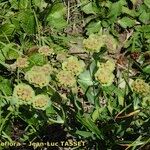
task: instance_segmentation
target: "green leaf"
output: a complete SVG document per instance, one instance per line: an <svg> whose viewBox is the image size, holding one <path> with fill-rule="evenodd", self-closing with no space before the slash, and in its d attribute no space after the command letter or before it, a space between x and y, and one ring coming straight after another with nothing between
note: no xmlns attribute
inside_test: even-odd
<svg viewBox="0 0 150 150"><path fill-rule="evenodd" d="M136 30L142 32L149 33L150 31L150 25L141 25L143 26L139 26L135 27Z"/></svg>
<svg viewBox="0 0 150 150"><path fill-rule="evenodd" d="M18 52L14 51L15 50L10 49L7 54L7 58L8 60L17 59L19 56Z"/></svg>
<svg viewBox="0 0 150 150"><path fill-rule="evenodd" d="M90 34L99 32L101 28L101 21L93 22L93 21L89 23L86 28L87 32L87 35L91 35Z"/></svg>
<svg viewBox="0 0 150 150"><path fill-rule="evenodd" d="M83 131L77 130L76 133L77 134L85 138L92 137L94 135L92 133L87 131Z"/></svg>
<svg viewBox="0 0 150 150"><path fill-rule="evenodd" d="M113 85L112 85L108 87L103 87L103 89L107 94L112 95L113 93L116 94L116 95L118 98L119 105L123 106L124 104L124 94L122 90Z"/></svg>
<svg viewBox="0 0 150 150"><path fill-rule="evenodd" d="M119 2L113 3L112 4L110 8L110 12L109 12L108 16L110 19L110 20L114 22L117 18L117 16L119 16L122 10L122 5L120 1Z"/></svg>
<svg viewBox="0 0 150 150"><path fill-rule="evenodd" d="M99 128L98 128L89 115L82 117L84 116L77 115L77 117L78 121L82 123L82 125L84 125L86 127L93 133L98 137L96 138L103 139L104 138L102 132L103 131Z"/></svg>
<svg viewBox="0 0 150 150"><path fill-rule="evenodd" d="M122 19L118 20L118 22L120 25L120 26L124 27L122 28L133 27L136 23L136 21L127 17L123 17Z"/></svg>
<svg viewBox="0 0 150 150"><path fill-rule="evenodd" d="M145 5L149 8L150 8L150 0L144 0Z"/></svg>
<svg viewBox="0 0 150 150"><path fill-rule="evenodd" d="M48 14L46 21L47 19L48 25L49 25L54 28L59 29L63 29L67 24L67 20L65 18L66 11L66 7L61 3L57 3L53 5L51 10L49 14L49 16Z"/></svg>
<svg viewBox="0 0 150 150"><path fill-rule="evenodd" d="M143 71L146 73L150 74L150 65L147 65L147 66L143 68Z"/></svg>
<svg viewBox="0 0 150 150"><path fill-rule="evenodd" d="M100 112L99 114L99 109L97 109L93 112L92 117L92 118L94 122L99 118Z"/></svg>
<svg viewBox="0 0 150 150"><path fill-rule="evenodd" d="M82 5L81 9L84 13L89 14L96 14L98 12L98 8L96 7L95 3L91 2L85 3L86 2L82 3Z"/></svg>
<svg viewBox="0 0 150 150"><path fill-rule="evenodd" d="M90 86L94 85L93 84L93 80L89 71L90 70L87 70L85 71L79 75L79 79L77 80L81 83L85 83L84 84L88 86L86 87L87 89L89 85Z"/></svg>
<svg viewBox="0 0 150 150"><path fill-rule="evenodd" d="M60 124L64 123L64 121L60 115L58 115L60 114L56 112L52 106L46 109L46 114L48 117L48 122L51 123L60 123Z"/></svg>
<svg viewBox="0 0 150 150"><path fill-rule="evenodd" d="M146 13L146 11L143 11L141 15L140 14L139 19L142 23L146 24L150 23L150 13Z"/></svg>
<svg viewBox="0 0 150 150"><path fill-rule="evenodd" d="M35 20L33 12L29 9L29 10L24 11L20 11L19 16L18 14L18 18L20 22L20 26L23 28L24 32L28 33L26 34L31 34L35 33L35 29L36 25L35 24Z"/></svg>
<svg viewBox="0 0 150 150"><path fill-rule="evenodd" d="M43 10L45 7L46 9L47 3L43 0L33 0L34 5L40 9L41 10Z"/></svg>
<svg viewBox="0 0 150 150"><path fill-rule="evenodd" d="M29 58L29 63L30 61L31 66L34 65L42 66L43 65L47 62L47 60L45 56L41 54L37 53L33 53Z"/></svg>
<svg viewBox="0 0 150 150"><path fill-rule="evenodd" d="M13 93L12 92L11 81L7 79L1 77L0 80L0 92L1 90L3 94L9 96Z"/></svg>
<svg viewBox="0 0 150 150"><path fill-rule="evenodd" d="M27 9L28 5L29 7L30 5L31 4L29 0L19 0L19 9L23 10L21 9Z"/></svg>
<svg viewBox="0 0 150 150"><path fill-rule="evenodd" d="M17 10L18 8L18 0L11 0L9 1L11 5L11 8Z"/></svg>
<svg viewBox="0 0 150 150"><path fill-rule="evenodd" d="M130 16L135 17L139 15L139 12L135 11L134 9L130 9L127 7L123 6L122 9L122 13L124 13Z"/></svg>
<svg viewBox="0 0 150 150"><path fill-rule="evenodd" d="M79 84L83 90L88 99L91 103L94 103L95 95L94 91L92 90L94 90L92 86L93 86L93 83L91 75L89 71L90 70L87 70L81 74L80 75L78 81Z"/></svg>
<svg viewBox="0 0 150 150"><path fill-rule="evenodd" d="M5 57L2 52L1 50L0 53L0 62L4 62L5 61Z"/></svg>
<svg viewBox="0 0 150 150"><path fill-rule="evenodd" d="M14 50L13 46L14 48L14 44L12 43L7 44L3 43L2 44L0 51L0 61L4 62L6 58L9 59L8 55L13 51L15 52L12 52L16 55L17 55L17 52L15 51Z"/></svg>
<svg viewBox="0 0 150 150"><path fill-rule="evenodd" d="M14 25L10 23L6 23L0 27L0 37L4 37L4 35L8 36L12 36L13 33L15 29L15 25Z"/></svg>
<svg viewBox="0 0 150 150"><path fill-rule="evenodd" d="M54 28L62 30L60 29L62 29L66 27L67 25L67 21L62 17L58 18L54 18L50 16L49 17L47 20L48 21L48 25L49 25Z"/></svg>

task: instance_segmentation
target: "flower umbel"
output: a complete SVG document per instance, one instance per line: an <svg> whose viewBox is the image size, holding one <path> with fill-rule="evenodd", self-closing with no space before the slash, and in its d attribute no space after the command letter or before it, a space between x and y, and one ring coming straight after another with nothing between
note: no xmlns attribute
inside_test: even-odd
<svg viewBox="0 0 150 150"><path fill-rule="evenodd" d="M36 109L45 110L49 105L50 101L48 96L43 94L38 94L40 95L35 96L32 102L34 103L32 103L34 108Z"/></svg>
<svg viewBox="0 0 150 150"><path fill-rule="evenodd" d="M25 57L19 57L16 62L16 66L21 69L28 67L29 63L27 58Z"/></svg>
<svg viewBox="0 0 150 150"><path fill-rule="evenodd" d="M48 47L50 46L43 46L39 48L38 52L46 56L50 56L53 52L53 49L51 48Z"/></svg>
<svg viewBox="0 0 150 150"><path fill-rule="evenodd" d="M108 86L112 84L114 79L114 74L111 72L107 70L99 68L95 75L95 78L104 86Z"/></svg>
<svg viewBox="0 0 150 150"><path fill-rule="evenodd" d="M102 34L102 38L106 46L107 46L108 52L113 54L117 52L117 46L118 44L116 40L112 35L108 34L104 34L103 36Z"/></svg>
<svg viewBox="0 0 150 150"><path fill-rule="evenodd" d="M33 86L38 87L42 88L48 85L50 80L50 76L47 75L42 73L43 72L39 72L30 70L31 71L26 72L25 77L25 78L29 83L35 85Z"/></svg>
<svg viewBox="0 0 150 150"><path fill-rule="evenodd" d="M66 87L71 87L75 86L76 82L74 75L70 72L68 71L63 70L61 71L57 74L58 83L59 81L60 85L64 85Z"/></svg>
<svg viewBox="0 0 150 150"><path fill-rule="evenodd" d="M99 67L102 69L104 69L108 71L113 72L115 69L115 61L112 59L107 60L105 63L100 63Z"/></svg>
<svg viewBox="0 0 150 150"><path fill-rule="evenodd" d="M95 34L91 34L88 38L83 40L83 46L90 52L99 52L101 47L104 45L103 38L102 40L101 36Z"/></svg>
<svg viewBox="0 0 150 150"><path fill-rule="evenodd" d="M133 82L131 86L134 92L138 93L136 94L141 94L142 96L146 96L150 94L150 85L143 80L141 79L137 79L134 81Z"/></svg>
<svg viewBox="0 0 150 150"><path fill-rule="evenodd" d="M96 73L95 76L96 79L104 86L108 86L112 84L115 76L114 76L113 72L115 69L115 62L111 59L109 60L108 60L104 63L102 63L98 64L99 68Z"/></svg>
<svg viewBox="0 0 150 150"><path fill-rule="evenodd" d="M50 64L46 64L42 66L41 65L40 71L44 73L46 75L50 75L53 71L53 69L51 65Z"/></svg>
<svg viewBox="0 0 150 150"><path fill-rule="evenodd" d="M26 84L22 83L17 85L16 85L14 89L13 94L14 98L16 98L17 99L19 104L31 104L32 99L35 95L34 91L31 86L30 86Z"/></svg>
<svg viewBox="0 0 150 150"><path fill-rule="evenodd" d="M65 60L62 64L62 69L70 72L74 75L78 76L81 72L83 72L85 65L83 61L82 60L78 60L78 58L73 56L72 56L68 58L67 57L66 62Z"/></svg>
<svg viewBox="0 0 150 150"><path fill-rule="evenodd" d="M50 64L46 64L42 66L33 66L31 69L31 71L37 72L41 72L46 75L50 75L52 73L53 69L51 65Z"/></svg>

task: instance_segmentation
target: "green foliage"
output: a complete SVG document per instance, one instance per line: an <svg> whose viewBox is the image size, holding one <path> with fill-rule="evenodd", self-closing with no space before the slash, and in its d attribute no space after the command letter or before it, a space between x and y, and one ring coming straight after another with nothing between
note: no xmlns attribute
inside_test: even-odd
<svg viewBox="0 0 150 150"><path fill-rule="evenodd" d="M48 15L47 18L48 25L49 25L54 28L59 29L64 29L62 28L66 27L67 23L67 21L64 17L67 11L66 12L66 7L61 3L55 3L55 4L50 7L52 7L51 10Z"/></svg>
<svg viewBox="0 0 150 150"><path fill-rule="evenodd" d="M110 149L114 150L121 149L141 150L145 147L150 144L149 120L150 114L149 110L150 104L150 19L150 1L146 0L142 1L138 0L83 0L77 1L73 0L69 1L53 0L1 0L0 3L0 141L5 142L18 141L21 143L27 143L34 140L43 142L48 139L56 141L60 138L56 128L53 132L52 127L59 126L66 136L61 140L66 140L68 137L85 140L87 145L82 149ZM55 137L51 134L56 130ZM0 149L6 149L0 146ZM74 148L79 150L79 147ZM55 140L56 134L58 136ZM21 148L24 148L22 144Z"/></svg>

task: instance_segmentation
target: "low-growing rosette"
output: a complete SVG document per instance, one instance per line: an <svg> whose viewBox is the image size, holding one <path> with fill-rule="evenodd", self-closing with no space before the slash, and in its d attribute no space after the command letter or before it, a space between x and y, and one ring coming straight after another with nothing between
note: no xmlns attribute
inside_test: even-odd
<svg viewBox="0 0 150 150"><path fill-rule="evenodd" d="M88 38L83 40L83 44L84 48L88 50L90 52L99 52L102 46L104 46L104 43L102 37L96 34L91 34Z"/></svg>
<svg viewBox="0 0 150 150"><path fill-rule="evenodd" d="M134 92L143 96L146 96L150 94L150 85L143 80L141 79L135 79L137 80L133 81L131 86Z"/></svg>
<svg viewBox="0 0 150 150"><path fill-rule="evenodd" d="M38 52L44 55L45 56L50 56L53 52L54 51L52 47L51 49L49 46L43 46L39 48Z"/></svg>
<svg viewBox="0 0 150 150"><path fill-rule="evenodd" d="M17 100L18 104L31 104L32 100L35 95L35 93L31 86L23 83L21 83L19 84L14 87L13 96L16 100Z"/></svg>
<svg viewBox="0 0 150 150"><path fill-rule="evenodd" d="M65 70L61 70L57 75L57 78L60 85L62 86L62 85L66 87L74 87L76 84L76 80L74 76L71 72Z"/></svg>
<svg viewBox="0 0 150 150"><path fill-rule="evenodd" d="M83 72L85 65L85 64L82 60L78 60L78 58L74 56L70 56L70 57L66 59L67 60L63 62L62 65L62 69L68 71L77 76L82 72Z"/></svg>
<svg viewBox="0 0 150 150"><path fill-rule="evenodd" d="M42 88L49 85L50 80L50 76L47 75L42 72L40 72L29 70L31 71L26 72L25 77L25 78L28 82L36 87L38 87Z"/></svg>
<svg viewBox="0 0 150 150"><path fill-rule="evenodd" d="M50 103L50 99L47 95L41 94L38 95L33 98L32 104L35 109L44 110L48 107L49 107Z"/></svg>

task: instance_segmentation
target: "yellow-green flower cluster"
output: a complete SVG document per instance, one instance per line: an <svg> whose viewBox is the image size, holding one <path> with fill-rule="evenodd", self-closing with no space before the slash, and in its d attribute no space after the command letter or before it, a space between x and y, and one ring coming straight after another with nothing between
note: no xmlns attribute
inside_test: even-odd
<svg viewBox="0 0 150 150"><path fill-rule="evenodd" d="M59 81L60 85L62 85L66 87L72 87L76 85L76 80L74 76L71 72L65 70L61 70L57 75L58 83Z"/></svg>
<svg viewBox="0 0 150 150"><path fill-rule="evenodd" d="M116 40L112 35L108 34L99 35L95 34L91 34L88 38L83 40L83 44L84 48L91 52L99 52L102 46L103 47L105 44L107 48L109 53L116 53L117 47L118 44Z"/></svg>
<svg viewBox="0 0 150 150"><path fill-rule="evenodd" d="M26 71L25 78L28 82L36 87L38 87L42 88L48 85L50 81L50 75L52 72L52 67L48 64L41 66L33 66L27 73Z"/></svg>
<svg viewBox="0 0 150 150"><path fill-rule="evenodd" d="M96 34L91 34L88 38L83 40L83 46L90 52L99 52L101 48L104 44L102 37Z"/></svg>
<svg viewBox="0 0 150 150"><path fill-rule="evenodd" d="M82 60L78 60L78 58L74 56L71 56L65 60L62 64L62 68L63 70L71 72L73 75L77 76L82 72L83 72L85 65L83 61Z"/></svg>
<svg viewBox="0 0 150 150"><path fill-rule="evenodd" d="M17 100L18 104L31 104L32 99L35 95L34 91L31 86L30 86L26 84L23 83L16 85L14 89L13 94L14 98Z"/></svg>
<svg viewBox="0 0 150 150"><path fill-rule="evenodd" d="M32 104L33 102L33 107L36 109L45 110L49 105L49 101L50 103L49 98L48 96L43 94L38 94L40 95L36 95L33 99Z"/></svg>
<svg viewBox="0 0 150 150"><path fill-rule="evenodd" d="M17 67L21 69L28 67L29 63L27 58L25 57L19 57L16 61L16 67Z"/></svg>
<svg viewBox="0 0 150 150"><path fill-rule="evenodd" d="M134 92L143 96L146 96L150 94L150 85L143 80L141 79L135 79L137 80L133 81L131 86Z"/></svg>
<svg viewBox="0 0 150 150"><path fill-rule="evenodd" d="M53 71L53 69L51 65L50 64L46 64L42 66L34 66L30 69L32 70L30 71L41 72L46 75L50 75Z"/></svg>
<svg viewBox="0 0 150 150"><path fill-rule="evenodd" d="M113 60L109 60L105 63L103 63L99 64L99 68L96 73L95 76L96 79L104 86L108 86L112 84L115 76L114 76L113 72L115 68L115 62Z"/></svg>
<svg viewBox="0 0 150 150"><path fill-rule="evenodd" d="M103 41L106 46L108 50L108 52L113 54L116 53L117 49L117 46L118 44L116 40L112 35L108 34L106 34L102 35L102 37Z"/></svg>
<svg viewBox="0 0 150 150"><path fill-rule="evenodd" d="M49 46L43 46L39 48L38 52L44 55L45 56L50 56L53 52L54 51L52 47L51 49Z"/></svg>
<svg viewBox="0 0 150 150"><path fill-rule="evenodd" d="M28 105L28 104L33 106L35 109L39 109L44 110L50 105L50 101L48 96L43 94L40 94L35 96L35 93L31 86L23 83L16 85L13 92L13 98L14 98L17 105Z"/></svg>
<svg viewBox="0 0 150 150"><path fill-rule="evenodd" d="M104 69L110 71L108 72L113 72L115 69L115 61L112 59L107 60L105 63L98 64L101 69Z"/></svg>
<svg viewBox="0 0 150 150"><path fill-rule="evenodd" d="M50 80L50 78L51 77L47 76L41 72L29 71L25 74L25 78L28 82L36 87L38 87L42 88L48 85Z"/></svg>
<svg viewBox="0 0 150 150"><path fill-rule="evenodd" d="M107 86L111 85L114 79L114 74L106 70L102 69L98 69L98 70L95 75L96 79L104 86Z"/></svg>

